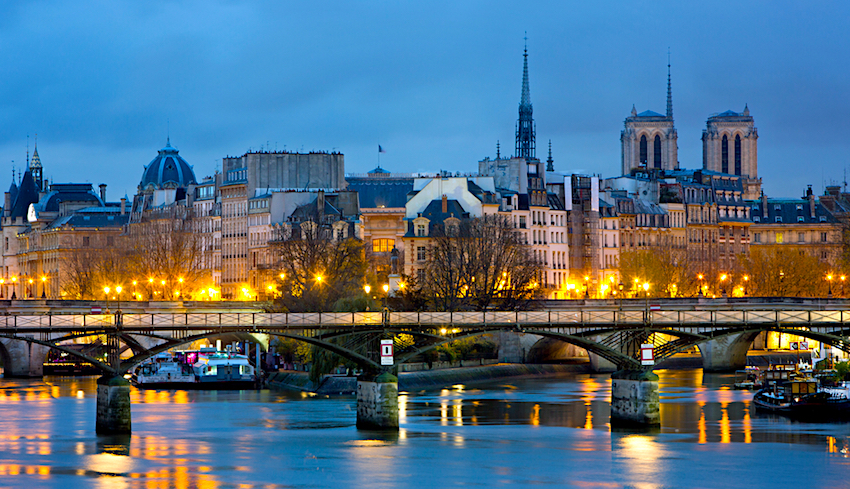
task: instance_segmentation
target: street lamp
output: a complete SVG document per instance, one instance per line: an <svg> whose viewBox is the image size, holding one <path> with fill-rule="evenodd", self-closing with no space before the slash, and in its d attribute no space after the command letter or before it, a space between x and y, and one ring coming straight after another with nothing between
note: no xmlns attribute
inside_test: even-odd
<svg viewBox="0 0 850 489"><path fill-rule="evenodd" d="M589 286L588 281L589 283L589 278L588 276L584 276L585 295L585 299L589 299Z"/></svg>
<svg viewBox="0 0 850 489"><path fill-rule="evenodd" d="M117 314L121 314L120 305L120 295L123 289L120 285L119 285L115 287L115 289L117 296Z"/></svg>
<svg viewBox="0 0 850 489"><path fill-rule="evenodd" d="M698 297L703 297L703 284L704 276L701 272L697 277L699 281L699 286Z"/></svg>
<svg viewBox="0 0 850 489"><path fill-rule="evenodd" d="M16 298L17 280L17 276L13 276L11 280L12 280L12 289L13 291L10 299L15 300Z"/></svg>
<svg viewBox="0 0 850 489"><path fill-rule="evenodd" d="M106 301L106 308L108 312L109 307L108 304L109 298L109 294L111 290L112 289L108 286L105 286L103 289L105 295Z"/></svg>
<svg viewBox="0 0 850 489"><path fill-rule="evenodd" d="M622 281L620 281L618 285L619 293L619 309L621 312L622 308L622 303L623 297L624 285Z"/></svg>
<svg viewBox="0 0 850 489"><path fill-rule="evenodd" d="M748 286L749 277L748 275L744 275L743 280L744 278L743 295L746 296L747 294L747 284Z"/></svg>
<svg viewBox="0 0 850 489"><path fill-rule="evenodd" d="M846 277L845 275L841 275L840 277L841 283L841 294L843 297L844 293L844 284ZM1 298L3 296L1 295L0 295Z"/></svg>
<svg viewBox="0 0 850 489"><path fill-rule="evenodd" d="M649 316L648 295L649 283L645 281L642 285L642 287L645 293L645 301L646 317L648 321Z"/></svg>
<svg viewBox="0 0 850 489"><path fill-rule="evenodd" d="M727 295L725 287L725 281L728 277L727 273L722 273L720 277L721 291L722 296L726 298Z"/></svg>
<svg viewBox="0 0 850 489"><path fill-rule="evenodd" d="M367 297L371 290L371 286L367 284L365 285L364 286L364 291Z"/></svg>
<svg viewBox="0 0 850 489"><path fill-rule="evenodd" d="M833 275L832 274L828 274L826 278L827 278L828 284L828 298L832 298L832 291L831 284L833 277Z"/></svg>
<svg viewBox="0 0 850 489"><path fill-rule="evenodd" d="M29 287L28 285L27 294L28 298L34 298L36 294L33 293L33 285L34 281L31 277L28 280Z"/></svg>
<svg viewBox="0 0 850 489"><path fill-rule="evenodd" d="M47 278L44 276L41 277L42 287L42 294L41 298L44 299L46 299L46 282Z"/></svg>

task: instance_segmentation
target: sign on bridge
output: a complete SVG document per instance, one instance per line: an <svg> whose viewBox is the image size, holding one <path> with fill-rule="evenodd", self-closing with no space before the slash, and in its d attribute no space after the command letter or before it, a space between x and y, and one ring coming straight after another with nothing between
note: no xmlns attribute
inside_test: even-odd
<svg viewBox="0 0 850 489"><path fill-rule="evenodd" d="M641 365L648 366L654 365L654 344L641 344Z"/></svg>
<svg viewBox="0 0 850 489"><path fill-rule="evenodd" d="M381 365L385 366L389 366L393 365L393 339L381 339Z"/></svg>

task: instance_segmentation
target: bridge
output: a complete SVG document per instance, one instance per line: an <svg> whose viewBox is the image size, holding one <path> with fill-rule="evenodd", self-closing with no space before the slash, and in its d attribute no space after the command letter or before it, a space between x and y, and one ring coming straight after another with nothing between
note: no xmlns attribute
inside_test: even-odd
<svg viewBox="0 0 850 489"><path fill-rule="evenodd" d="M381 365L379 355L380 339L393 339L396 366L445 343L489 333L519 332L555 339L583 347L589 352L593 368L615 370L612 395L612 421L617 410L626 412L625 421L657 423L657 377L640 362L640 345L653 344L656 362L698 345L707 369L725 369L743 366L751 341L762 331L776 331L811 338L850 353L850 303L821 301L769 303L752 300L744 303L679 301L650 308L647 301L627 301L623 304L594 304L553 310L497 312L416 312L301 313L227 312L117 312L113 314L60 313L61 308L48 308L36 314L23 310L0 318L0 336L3 342L29 345L29 364L44 358L45 349L57 349L95 364L104 374L98 385L98 432L130 432L129 388L122 376L153 355L201 339L225 334L270 335L295 339L324 348L358 364L366 374L358 381L358 424L397 428L397 381L391 369ZM105 362L68 347L67 342L84 337L104 337L109 357ZM22 371L15 366L16 358L7 346L2 354L7 371Z"/></svg>

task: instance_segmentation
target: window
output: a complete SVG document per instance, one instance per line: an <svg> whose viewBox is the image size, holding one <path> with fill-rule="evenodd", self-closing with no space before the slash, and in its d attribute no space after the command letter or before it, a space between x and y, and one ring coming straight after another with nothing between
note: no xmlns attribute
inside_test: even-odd
<svg viewBox="0 0 850 489"><path fill-rule="evenodd" d="M828 241L827 237L827 233L825 232L821 232L821 242L826 242Z"/></svg>
<svg viewBox="0 0 850 489"><path fill-rule="evenodd" d="M803 209L803 205L801 204L797 204L796 206L796 210L798 211L802 211Z"/></svg>
<svg viewBox="0 0 850 489"><path fill-rule="evenodd" d="M775 222L777 223L781 223L782 221L782 217L780 216L776 216L775 218Z"/></svg>
<svg viewBox="0 0 850 489"><path fill-rule="evenodd" d="M84 236L83 239L83 246L86 247L90 246L90 237L86 236Z"/></svg>
<svg viewBox="0 0 850 489"><path fill-rule="evenodd" d="M742 161L741 144L741 140L740 135L736 135L735 140L734 154L735 174L740 176L742 173Z"/></svg>
<svg viewBox="0 0 850 489"><path fill-rule="evenodd" d="M784 241L784 237L782 232L776 232L775 237L776 243L778 244L782 244Z"/></svg>
<svg viewBox="0 0 850 489"><path fill-rule="evenodd" d="M639 155L639 164L643 166L647 164L648 159L647 152L648 154L647 145L647 139L645 135L643 135L640 140Z"/></svg>
<svg viewBox="0 0 850 489"><path fill-rule="evenodd" d="M826 222L826 217L824 216L819 216L819 222Z"/></svg>
<svg viewBox="0 0 850 489"><path fill-rule="evenodd" d="M721 146L721 173L729 173L729 165L728 154L729 150L728 145L728 139L725 134L722 139Z"/></svg>
<svg viewBox="0 0 850 489"><path fill-rule="evenodd" d="M378 253L382 253L391 252L394 247L394 239L373 239L372 251Z"/></svg>
<svg viewBox="0 0 850 489"><path fill-rule="evenodd" d="M661 169L661 140L659 135L656 135L654 141L654 153L653 157L654 163L654 168Z"/></svg>
<svg viewBox="0 0 850 489"><path fill-rule="evenodd" d="M759 216L755 216L753 217L754 221L755 222L760 222L760 218Z"/></svg>
<svg viewBox="0 0 850 489"><path fill-rule="evenodd" d="M416 236L425 236L425 225L423 224L417 224L416 227Z"/></svg>
<svg viewBox="0 0 850 489"><path fill-rule="evenodd" d="M754 233L753 238L755 243L761 243L761 233Z"/></svg>
<svg viewBox="0 0 850 489"><path fill-rule="evenodd" d="M802 243L805 242L805 233L801 232L798 232L798 242Z"/></svg>
<svg viewBox="0 0 850 489"><path fill-rule="evenodd" d="M774 206L774 210L776 211L780 211L781 209L781 205L779 204L775 204Z"/></svg>
<svg viewBox="0 0 850 489"><path fill-rule="evenodd" d="M417 261L425 261L426 259L426 249L424 246L420 246L418 247L417 248Z"/></svg>
<svg viewBox="0 0 850 489"><path fill-rule="evenodd" d="M524 216L520 216L519 219L519 226L520 228L525 229L526 227L526 217Z"/></svg>
<svg viewBox="0 0 850 489"><path fill-rule="evenodd" d="M422 285L425 281L425 269L417 269L417 282Z"/></svg>

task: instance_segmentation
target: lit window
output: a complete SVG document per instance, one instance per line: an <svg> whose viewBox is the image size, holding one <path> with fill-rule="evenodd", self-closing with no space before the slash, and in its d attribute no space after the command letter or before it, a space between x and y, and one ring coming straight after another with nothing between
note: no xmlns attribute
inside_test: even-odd
<svg viewBox="0 0 850 489"><path fill-rule="evenodd" d="M372 246L373 252L380 253L386 253L391 251L394 247L394 239L375 239Z"/></svg>

